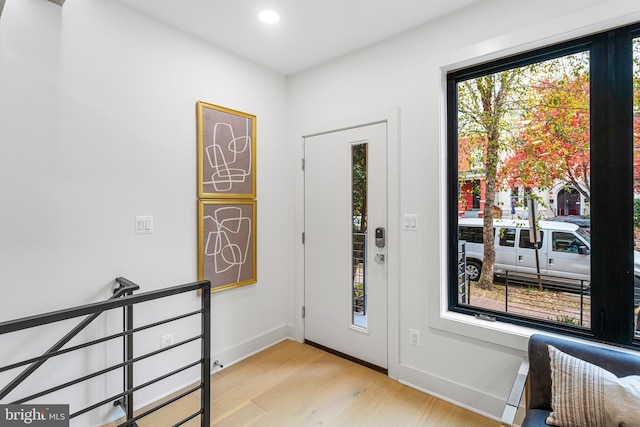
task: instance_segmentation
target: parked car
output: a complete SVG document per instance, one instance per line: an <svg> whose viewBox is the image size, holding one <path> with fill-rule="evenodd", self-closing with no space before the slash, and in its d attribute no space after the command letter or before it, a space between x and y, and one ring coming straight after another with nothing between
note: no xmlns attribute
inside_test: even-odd
<svg viewBox="0 0 640 427"><path fill-rule="evenodd" d="M589 232L573 223L550 221L539 221L540 237L538 244L538 254L540 266L540 274L573 280L568 281L582 280L588 288L592 274L590 268L591 237ZM530 241L529 222L525 220L494 219L495 259L494 269L496 276L501 277L507 275L530 274L537 274L535 247ZM482 269L484 253L483 236L483 219L467 218L460 218L458 222L459 230L459 239L466 242L466 269L469 280L477 281ZM634 306L640 306L640 252L634 250Z"/></svg>
<svg viewBox="0 0 640 427"><path fill-rule="evenodd" d="M540 237L538 244L538 254L541 274L590 282L590 234L574 224L561 222L539 221ZM496 275L505 276L508 270L510 274L537 274L535 247L530 241L529 222L525 220L494 219L495 259L494 270ZM484 254L484 249L482 233L483 219L461 219L459 221L459 239L466 241L467 273L471 281L477 280L480 275Z"/></svg>

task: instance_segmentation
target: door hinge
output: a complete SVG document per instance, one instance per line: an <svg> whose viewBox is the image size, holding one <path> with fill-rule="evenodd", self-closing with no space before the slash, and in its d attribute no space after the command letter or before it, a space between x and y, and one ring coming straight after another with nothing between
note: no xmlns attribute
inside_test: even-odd
<svg viewBox="0 0 640 427"><path fill-rule="evenodd" d="M305 306L302 306L302 318L305 318L306 313Z"/></svg>
<svg viewBox="0 0 640 427"><path fill-rule="evenodd" d="M301 238L303 245L305 242L305 234L306 233L302 232L302 238Z"/></svg>
<svg viewBox="0 0 640 427"><path fill-rule="evenodd" d="M303 157L301 160L301 167L304 172L305 169L305 160Z"/></svg>

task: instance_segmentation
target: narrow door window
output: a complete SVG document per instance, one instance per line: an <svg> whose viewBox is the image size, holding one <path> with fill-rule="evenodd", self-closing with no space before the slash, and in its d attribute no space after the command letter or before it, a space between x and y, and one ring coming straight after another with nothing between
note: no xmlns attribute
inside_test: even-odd
<svg viewBox="0 0 640 427"><path fill-rule="evenodd" d="M367 328L367 233L368 229L367 212L367 176L368 172L367 165L367 143L352 144L352 220L353 224L352 243L352 290L351 294L352 302L352 325Z"/></svg>

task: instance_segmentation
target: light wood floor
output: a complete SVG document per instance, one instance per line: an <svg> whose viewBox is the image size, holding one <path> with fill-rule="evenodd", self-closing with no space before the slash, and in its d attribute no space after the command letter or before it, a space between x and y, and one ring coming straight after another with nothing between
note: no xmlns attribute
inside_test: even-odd
<svg viewBox="0 0 640 427"><path fill-rule="evenodd" d="M219 427L258 426L331 426L377 426L482 427L486 426L497 427L498 423L403 385L378 372L304 344L286 340L247 359L212 375L211 425ZM137 422L140 427L169 426L199 409L199 393L194 393ZM189 426L200 426L199 417L185 424Z"/></svg>

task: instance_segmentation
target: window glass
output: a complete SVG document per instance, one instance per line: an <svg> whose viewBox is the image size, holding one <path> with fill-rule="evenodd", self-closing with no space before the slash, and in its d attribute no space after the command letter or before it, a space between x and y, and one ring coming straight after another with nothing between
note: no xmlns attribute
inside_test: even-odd
<svg viewBox="0 0 640 427"><path fill-rule="evenodd" d="M586 242L590 245L591 243L591 237L590 232L582 228L578 228L577 230L576 228L576 233L580 236L582 240Z"/></svg>
<svg viewBox="0 0 640 427"><path fill-rule="evenodd" d="M561 232L552 232L552 250L558 252L579 253L579 246L586 246L575 235L571 233Z"/></svg>
<svg viewBox="0 0 640 427"><path fill-rule="evenodd" d="M499 238L499 245L505 247L515 247L516 232L516 228L499 228L498 234Z"/></svg>
<svg viewBox="0 0 640 427"><path fill-rule="evenodd" d="M575 280L589 281L589 266L580 266L580 271L572 272L571 259L560 257L553 260L550 268L544 237L550 230L541 228L535 253L536 243L530 241L529 219L574 222L578 220L587 221L590 212L590 52L586 50L548 57L544 60L485 74L479 73L457 80L455 85L457 106L457 181L458 194L457 211L459 219L473 216L472 210L480 210L486 228L501 225L490 241L482 240L482 228L477 227L472 231L460 226L459 239L482 244L481 248L466 245L466 265L469 281L469 306L483 309L501 307L499 311L556 322L588 325L588 296L580 298L582 287ZM577 295L578 306L570 313L563 312ZM540 304L541 300L554 302L548 305Z"/></svg>
<svg viewBox="0 0 640 427"><path fill-rule="evenodd" d="M483 230L481 227L459 226L459 239L467 242L468 243L478 243L483 244Z"/></svg>
<svg viewBox="0 0 640 427"><path fill-rule="evenodd" d="M352 270L352 291L351 295L352 311L352 325L366 329L368 321L367 312L368 305L367 296L367 273L368 269L367 262L367 226L368 206L367 202L368 182L368 169L367 165L368 151L368 144L366 143L355 144L351 146L352 162L352 220L353 224L352 233L352 252L351 256Z"/></svg>
<svg viewBox="0 0 640 427"><path fill-rule="evenodd" d="M531 242L530 233L530 229L522 229L520 233L519 246L520 248L529 249L535 249L535 243ZM540 239L538 242L538 248L542 247L544 240L544 231L540 231Z"/></svg>

